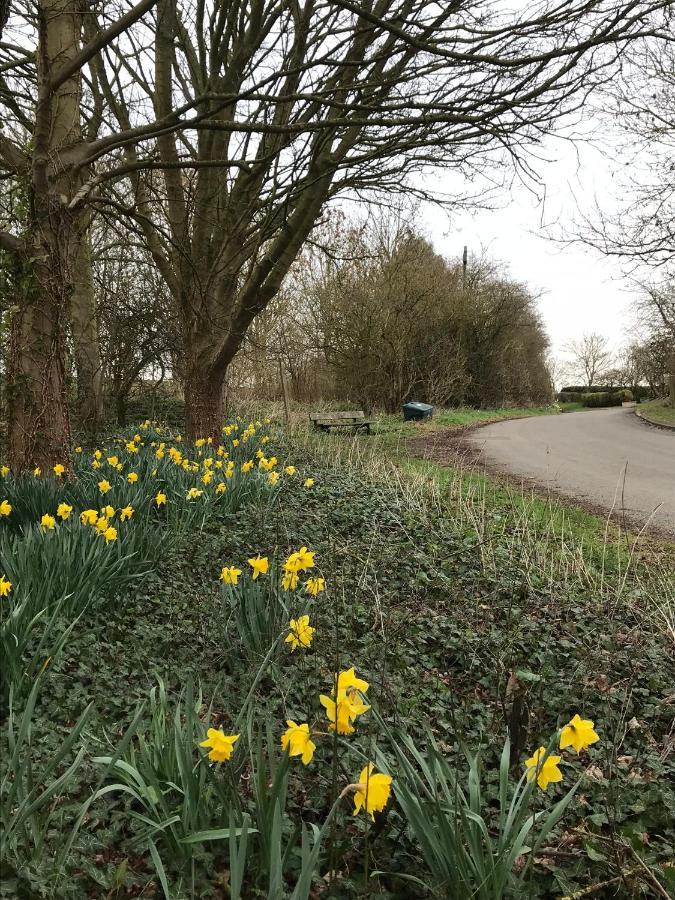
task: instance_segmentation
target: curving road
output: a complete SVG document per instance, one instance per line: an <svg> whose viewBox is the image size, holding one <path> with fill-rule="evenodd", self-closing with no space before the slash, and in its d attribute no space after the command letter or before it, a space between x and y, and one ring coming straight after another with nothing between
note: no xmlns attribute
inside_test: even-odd
<svg viewBox="0 0 675 900"><path fill-rule="evenodd" d="M653 524L675 533L675 432L652 427L636 417L631 409L613 408L505 421L481 427L466 437L466 441L480 453L482 461L495 469L533 481L538 485L572 497L592 506L625 511L626 516L641 526L651 518Z"/></svg>

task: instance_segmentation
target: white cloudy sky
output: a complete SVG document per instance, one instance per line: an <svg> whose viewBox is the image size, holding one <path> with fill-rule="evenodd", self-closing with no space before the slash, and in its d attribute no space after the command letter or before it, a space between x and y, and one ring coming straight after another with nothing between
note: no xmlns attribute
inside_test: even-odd
<svg viewBox="0 0 675 900"><path fill-rule="evenodd" d="M599 252L579 244L552 239L553 235L573 234L575 224L585 215L592 217L596 202L607 212L615 206L617 189L616 177L617 163L590 143L575 144L557 139L549 139L540 153L547 158L536 165L540 182L537 195L519 182L499 196L497 208L448 216L432 205L423 208L425 230L439 251L449 257L459 257L465 244L476 254L484 247L490 256L507 264L513 277L528 284L534 291L542 292L540 306L551 340L553 353L562 357L564 344L586 332L596 331L606 336L617 349L624 343L632 323L630 307L635 291L632 281L615 260L609 261ZM449 176L441 175L448 190L452 189Z"/></svg>

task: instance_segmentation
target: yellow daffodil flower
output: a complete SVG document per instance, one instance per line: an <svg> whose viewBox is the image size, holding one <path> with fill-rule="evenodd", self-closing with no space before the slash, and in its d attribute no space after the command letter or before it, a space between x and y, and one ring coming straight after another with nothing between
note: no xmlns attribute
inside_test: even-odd
<svg viewBox="0 0 675 900"><path fill-rule="evenodd" d="M91 465L94 470L100 469L101 467L101 463L97 460L93 460Z"/></svg>
<svg viewBox="0 0 675 900"><path fill-rule="evenodd" d="M242 464L241 469L243 473L248 473L254 467L254 463L253 460L248 460Z"/></svg>
<svg viewBox="0 0 675 900"><path fill-rule="evenodd" d="M59 504L57 510L57 514L63 521L67 520L70 516L74 507L64 502Z"/></svg>
<svg viewBox="0 0 675 900"><path fill-rule="evenodd" d="M209 484L213 478L213 472L209 471L207 471L202 475L201 480L205 485L209 485Z"/></svg>
<svg viewBox="0 0 675 900"><path fill-rule="evenodd" d="M284 469L285 474L291 476L295 475L297 471L296 467L292 465L287 465Z"/></svg>
<svg viewBox="0 0 675 900"><path fill-rule="evenodd" d="M599 740L599 736L594 729L594 721L582 719L576 713L572 720L561 730L559 746L561 750L570 747L574 748L577 754Z"/></svg>
<svg viewBox="0 0 675 900"><path fill-rule="evenodd" d="M335 676L334 685L330 696L320 695L320 701L326 710L330 728L341 734L350 734L354 732L353 722L356 718L369 710L370 706L364 703L360 695L368 691L369 685L366 681L357 677L353 667L348 670L343 671Z"/></svg>
<svg viewBox="0 0 675 900"><path fill-rule="evenodd" d="M221 571L220 578L224 584L233 585L237 585L239 576L242 574L242 571L234 566L223 567Z"/></svg>
<svg viewBox="0 0 675 900"><path fill-rule="evenodd" d="M537 783L541 790L546 790L550 783L556 783L562 781L563 777L562 773L558 767L562 757L555 755L550 755L545 759L546 749L542 745L525 763L527 770L527 779L529 783L536 778Z"/></svg>
<svg viewBox="0 0 675 900"><path fill-rule="evenodd" d="M283 574L282 579L282 587L284 591L290 591L296 589L299 581L299 576L297 572L292 572L288 571Z"/></svg>
<svg viewBox="0 0 675 900"><path fill-rule="evenodd" d="M106 544L116 540L117 538L117 531L115 527L109 526L103 533L105 540Z"/></svg>
<svg viewBox="0 0 675 900"><path fill-rule="evenodd" d="M325 580L321 577L317 577L306 580L305 587L306 592L312 596L316 597L317 595L325 590Z"/></svg>
<svg viewBox="0 0 675 900"><path fill-rule="evenodd" d="M12 584L4 575L0 575L0 597L4 597L8 596L12 588Z"/></svg>
<svg viewBox="0 0 675 900"><path fill-rule="evenodd" d="M267 557L261 557L259 553L256 558L251 558L247 560L252 569L252 579L256 580L260 574L266 574L269 569L269 562Z"/></svg>
<svg viewBox="0 0 675 900"><path fill-rule="evenodd" d="M311 761L314 753L316 749L316 745L312 742L309 725L305 723L299 725L291 720L287 720L287 729L281 737L281 746L284 751L288 748L290 756L301 756L301 760L304 765L308 765Z"/></svg>
<svg viewBox="0 0 675 900"><path fill-rule="evenodd" d="M114 517L115 513L115 508L109 505L107 505L101 509L100 514L110 519Z"/></svg>
<svg viewBox="0 0 675 900"><path fill-rule="evenodd" d="M163 505L166 505L167 499L166 494L159 491L155 498L155 502L158 508Z"/></svg>
<svg viewBox="0 0 675 900"><path fill-rule="evenodd" d="M80 514L80 518L83 525L84 524L95 526L99 516L97 511L93 509L89 509L84 511Z"/></svg>
<svg viewBox="0 0 675 900"><path fill-rule="evenodd" d="M215 492L217 494L221 494L225 492L226 490L226 486L225 482L220 481L216 487Z"/></svg>
<svg viewBox="0 0 675 900"><path fill-rule="evenodd" d="M96 525L96 529L100 534L104 534L109 526L109 522L105 516L100 516L97 520L95 524Z"/></svg>
<svg viewBox="0 0 675 900"><path fill-rule="evenodd" d="M363 808L374 821L374 813L382 811L390 798L392 777L381 773L374 773L374 763L368 763L359 776L359 788L354 795L355 810L353 815L357 815Z"/></svg>
<svg viewBox="0 0 675 900"><path fill-rule="evenodd" d="M10 472L10 468L8 466L4 465L0 468L0 475L5 479Z"/></svg>
<svg viewBox="0 0 675 900"><path fill-rule="evenodd" d="M134 508L130 504L120 510L120 520L123 522L127 520L131 519L134 513Z"/></svg>
<svg viewBox="0 0 675 900"><path fill-rule="evenodd" d="M315 629L309 625L309 615L303 615L297 619L290 619L290 631L284 641L291 644L291 652L293 652L299 647L309 648L311 645Z"/></svg>
<svg viewBox="0 0 675 900"><path fill-rule="evenodd" d="M5 498L0 504L0 517L5 516L9 516L12 511L12 506Z"/></svg>
<svg viewBox="0 0 675 900"><path fill-rule="evenodd" d="M56 524L55 518L49 514L45 513L41 518L41 526L45 531L54 529Z"/></svg>
<svg viewBox="0 0 675 900"><path fill-rule="evenodd" d="M74 448L74 452L80 454L83 452L83 448L80 446L78 446Z"/></svg>
<svg viewBox="0 0 675 900"><path fill-rule="evenodd" d="M127 476L127 479L128 483L133 484L137 482L138 480L138 474L135 472L129 472Z"/></svg>
<svg viewBox="0 0 675 900"><path fill-rule="evenodd" d="M225 735L221 729L217 729L209 728L207 732L207 740L200 742L200 746L206 748L210 748L208 755L209 759L215 762L222 762L227 761L231 758L236 741L239 739L240 735Z"/></svg>
<svg viewBox="0 0 675 900"><path fill-rule="evenodd" d="M284 570L287 572L294 572L299 573L315 567L314 557L316 552L308 550L304 545L299 551L296 551L290 555L284 564Z"/></svg>
<svg viewBox="0 0 675 900"><path fill-rule="evenodd" d="M138 453L138 448L135 442L131 441L125 445L128 452L133 453Z"/></svg>
<svg viewBox="0 0 675 900"><path fill-rule="evenodd" d="M40 467L36 467L34 470L33 475L36 477L40 477L41 475L41 469Z"/></svg>
<svg viewBox="0 0 675 900"><path fill-rule="evenodd" d="M188 490L186 495L186 499L195 499L200 497L203 495L203 491L194 487L193 487Z"/></svg>
<svg viewBox="0 0 675 900"><path fill-rule="evenodd" d="M269 472L267 477L269 482L274 486L279 480L279 473L275 471Z"/></svg>
<svg viewBox="0 0 675 900"><path fill-rule="evenodd" d="M107 457L107 461L108 463L111 467L115 467L117 466L119 461L117 456L115 455L111 455L113 456Z"/></svg>
<svg viewBox="0 0 675 900"><path fill-rule="evenodd" d="M100 481L99 480L98 485L99 491L103 494L107 493L111 488L110 483L105 479L104 479Z"/></svg>
<svg viewBox="0 0 675 900"><path fill-rule="evenodd" d="M307 478L304 482L304 487L308 489L312 488L315 482L313 478Z"/></svg>
<svg viewBox="0 0 675 900"><path fill-rule="evenodd" d="M53 470L56 477L60 477L64 474L65 470L65 467L61 464L57 464L53 466Z"/></svg>

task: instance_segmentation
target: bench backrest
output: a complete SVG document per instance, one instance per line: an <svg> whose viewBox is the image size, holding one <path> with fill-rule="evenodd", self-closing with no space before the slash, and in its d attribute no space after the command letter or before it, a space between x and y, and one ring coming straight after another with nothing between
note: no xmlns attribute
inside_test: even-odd
<svg viewBox="0 0 675 900"><path fill-rule="evenodd" d="M333 411L310 413L309 417L311 421L316 422L337 421L347 422L352 421L356 422L365 420L365 413L360 409L355 411L341 411L335 412Z"/></svg>

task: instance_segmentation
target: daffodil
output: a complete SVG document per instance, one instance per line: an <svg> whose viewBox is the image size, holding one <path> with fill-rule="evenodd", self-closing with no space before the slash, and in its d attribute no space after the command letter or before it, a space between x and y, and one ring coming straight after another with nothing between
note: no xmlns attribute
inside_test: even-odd
<svg viewBox="0 0 675 900"><path fill-rule="evenodd" d="M45 513L41 518L41 526L45 531L55 529L56 521L54 517L47 513Z"/></svg>
<svg viewBox="0 0 675 900"><path fill-rule="evenodd" d="M12 588L12 584L4 575L0 575L0 597L4 597L8 596Z"/></svg>
<svg viewBox="0 0 675 900"><path fill-rule="evenodd" d="M304 765L308 765L312 759L317 746L312 742L309 726L306 722L299 725L291 720L287 720L287 729L281 737L281 744L282 750L289 749L289 756L301 756L301 760Z"/></svg>
<svg viewBox="0 0 675 900"><path fill-rule="evenodd" d="M284 564L284 570L287 572L294 572L299 573L315 567L314 559L315 551L309 551L305 545L298 551L296 551L290 555Z"/></svg>
<svg viewBox="0 0 675 900"><path fill-rule="evenodd" d="M550 755L546 758L546 749L542 745L525 763L527 770L527 780L530 782L536 778L537 783L541 790L546 790L550 783L556 783L562 781L563 777L562 773L558 767L562 757L555 755Z"/></svg>
<svg viewBox="0 0 675 900"><path fill-rule="evenodd" d="M201 448L206 442L205 438L200 438L195 441L195 445L197 448Z"/></svg>
<svg viewBox="0 0 675 900"><path fill-rule="evenodd" d="M99 516L95 524L96 529L100 534L104 534L109 526L109 522L105 516Z"/></svg>
<svg viewBox="0 0 675 900"><path fill-rule="evenodd" d="M290 619L290 630L284 642L291 643L291 652L293 652L299 647L310 647L315 629L309 625L309 615L303 615L297 619Z"/></svg>
<svg viewBox="0 0 675 900"><path fill-rule="evenodd" d="M96 459L92 461L92 468L96 470L101 468L101 463L97 460Z"/></svg>
<svg viewBox="0 0 675 900"><path fill-rule="evenodd" d="M287 465L284 469L285 474L292 476L296 474L297 470L295 466L291 465Z"/></svg>
<svg viewBox="0 0 675 900"><path fill-rule="evenodd" d="M314 483L315 483L313 478L307 478L304 482L304 487L308 489L313 487Z"/></svg>
<svg viewBox="0 0 675 900"><path fill-rule="evenodd" d="M216 494L221 494L225 492L226 490L226 486L225 482L220 481L217 485L215 491Z"/></svg>
<svg viewBox="0 0 675 900"><path fill-rule="evenodd" d="M213 472L209 471L207 471L202 475L201 480L205 485L209 485L211 481L213 478Z"/></svg>
<svg viewBox="0 0 675 900"><path fill-rule="evenodd" d="M135 443L136 442L131 441L126 443L126 448L128 452L133 453L138 453L138 448Z"/></svg>
<svg viewBox="0 0 675 900"><path fill-rule="evenodd" d="M104 479L100 481L99 480L98 485L99 491L103 494L107 493L111 488L110 483L105 479Z"/></svg>
<svg viewBox="0 0 675 900"><path fill-rule="evenodd" d="M249 460L245 462L244 462L241 467L243 473L248 473L254 467L254 463L253 460Z"/></svg>
<svg viewBox="0 0 675 900"><path fill-rule="evenodd" d="M203 495L203 491L199 489L193 487L188 490L186 495L186 499L195 499L200 497Z"/></svg>
<svg viewBox="0 0 675 900"><path fill-rule="evenodd" d="M260 574L266 574L269 569L269 562L267 557L261 557L259 553L256 558L251 558L247 560L252 569L252 579L256 580Z"/></svg>
<svg viewBox="0 0 675 900"><path fill-rule="evenodd" d="M133 484L137 482L138 480L138 474L135 472L129 472L127 475L127 479L128 483Z"/></svg>
<svg viewBox="0 0 675 900"><path fill-rule="evenodd" d="M117 456L115 455L111 455L113 456L107 457L107 461L110 466L113 467L117 467L119 460Z"/></svg>
<svg viewBox="0 0 675 900"><path fill-rule="evenodd" d="M284 591L288 591L295 590L299 582L299 576L297 572L286 571L282 577L282 587Z"/></svg>
<svg viewBox="0 0 675 900"><path fill-rule="evenodd" d="M116 540L117 538L117 531L115 527L109 526L103 533L105 540L106 544Z"/></svg>
<svg viewBox="0 0 675 900"><path fill-rule="evenodd" d="M309 578L305 583L305 589L307 593L315 597L325 590L325 580L321 577Z"/></svg>
<svg viewBox="0 0 675 900"><path fill-rule="evenodd" d="M98 449L97 448L94 452L94 458L99 461L102 457L102 451Z"/></svg>
<svg viewBox="0 0 675 900"><path fill-rule="evenodd" d="M95 526L99 516L97 510L91 509L83 510L80 517L82 524L85 524Z"/></svg>
<svg viewBox="0 0 675 900"><path fill-rule="evenodd" d="M10 469L7 465L3 465L0 469L0 475L5 479L10 472Z"/></svg>
<svg viewBox="0 0 675 900"><path fill-rule="evenodd" d="M120 510L120 520L123 522L127 520L131 519L134 513L134 508L130 505L128 505Z"/></svg>
<svg viewBox="0 0 675 900"><path fill-rule="evenodd" d="M73 510L73 506L63 502L59 504L57 510L57 514L63 521L67 520L70 516Z"/></svg>
<svg viewBox="0 0 675 900"><path fill-rule="evenodd" d="M74 448L74 452L78 454L80 454L84 451L83 450L82 446L78 446Z"/></svg>
<svg viewBox="0 0 675 900"><path fill-rule="evenodd" d="M207 739L200 743L200 747L209 748L208 758L215 762L221 762L228 761L231 757L233 752L234 746L240 735L225 735L221 729L217 729L209 728L207 732Z"/></svg>
<svg viewBox="0 0 675 900"><path fill-rule="evenodd" d="M65 467L61 464L57 464L53 466L53 471L56 477L60 477L64 474L65 470Z"/></svg>
<svg viewBox="0 0 675 900"><path fill-rule="evenodd" d="M166 505L167 499L166 494L162 492L158 492L155 498L155 502L158 508L159 506Z"/></svg>
<svg viewBox="0 0 675 900"><path fill-rule="evenodd" d="M224 584L237 585L239 576L242 574L242 571L234 566L223 567L221 571L220 580L222 580Z"/></svg>
<svg viewBox="0 0 675 900"><path fill-rule="evenodd" d="M279 480L279 473L275 471L269 472L267 477L269 482L272 486L275 486Z"/></svg>
<svg viewBox="0 0 675 900"><path fill-rule="evenodd" d="M106 505L106 506L102 508L100 512L102 516L104 516L109 519L113 518L115 514L115 508L110 505Z"/></svg>
<svg viewBox="0 0 675 900"><path fill-rule="evenodd" d="M5 516L9 516L12 511L12 506L5 498L0 504L0 517Z"/></svg>
<svg viewBox="0 0 675 900"><path fill-rule="evenodd" d="M392 777L381 773L375 773L373 763L368 763L359 776L359 787L354 796L355 809L353 815L357 815L363 808L374 819L374 813L382 811L390 798Z"/></svg>
<svg viewBox="0 0 675 900"><path fill-rule="evenodd" d="M33 472L33 475L36 477L40 477L41 475L41 471L42 471L40 467L36 467Z"/></svg>
<svg viewBox="0 0 675 900"><path fill-rule="evenodd" d="M363 701L361 695L368 691L369 685L366 681L357 677L353 667L348 670L343 671L335 676L333 689L330 696L320 695L320 701L325 709L330 724L329 727L341 734L349 734L354 733L353 721L358 717L369 710L370 706Z"/></svg>
<svg viewBox="0 0 675 900"><path fill-rule="evenodd" d="M590 720L581 719L579 715L575 714L571 721L561 730L559 746L561 750L572 746L578 754L579 753L598 741L599 737L594 728L594 722Z"/></svg>

